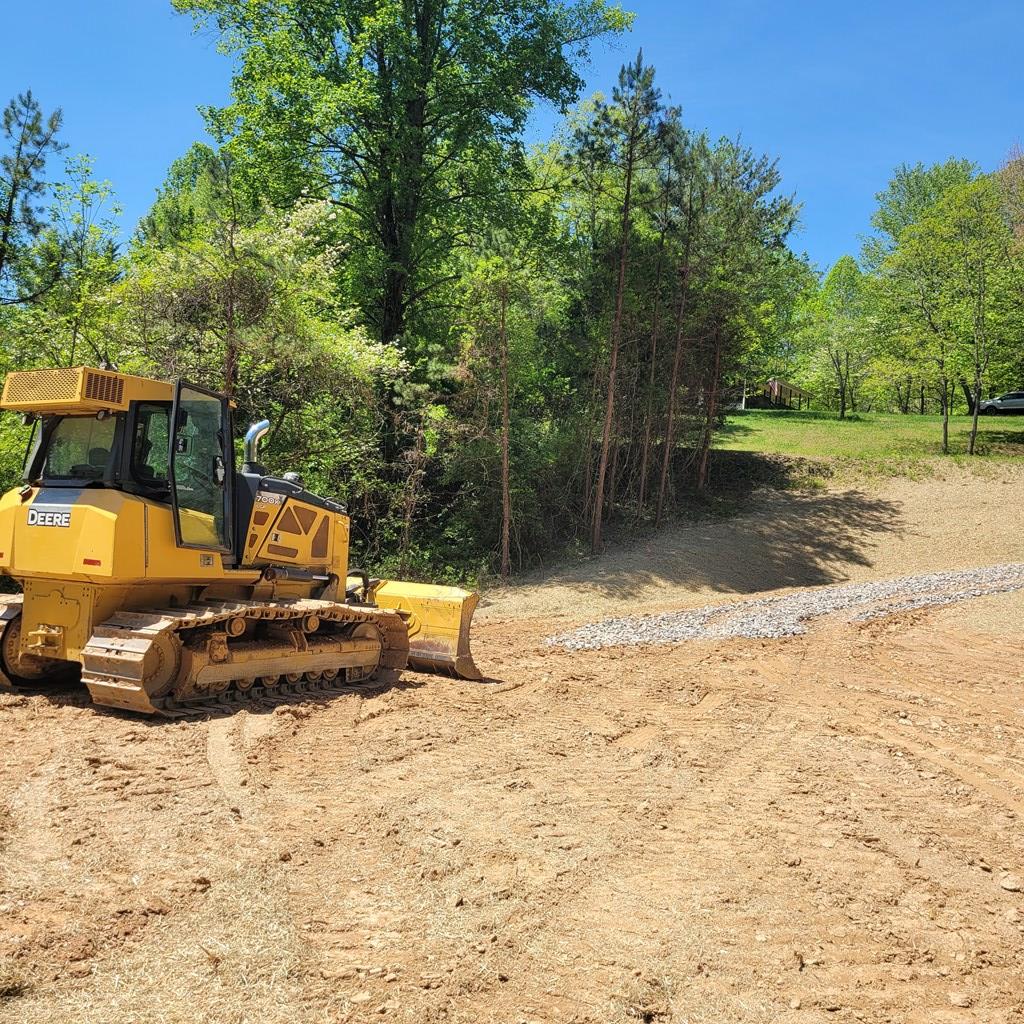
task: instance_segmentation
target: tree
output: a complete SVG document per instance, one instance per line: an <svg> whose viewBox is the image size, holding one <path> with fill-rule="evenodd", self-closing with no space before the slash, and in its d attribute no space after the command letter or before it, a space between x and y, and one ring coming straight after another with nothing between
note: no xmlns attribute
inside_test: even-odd
<svg viewBox="0 0 1024 1024"><path fill-rule="evenodd" d="M469 290L466 306L468 317L466 364L476 383L477 398L481 399L482 427L487 436L497 435L500 488L499 571L503 578L510 576L512 564L511 552L513 513L511 448L513 441L512 407L515 400L512 346L522 333L521 310L529 295L529 285L521 271L517 273L514 247L506 240L491 246L487 255L483 255L467 279ZM496 399L498 425L495 431L490 425L491 395Z"/></svg>
<svg viewBox="0 0 1024 1024"><path fill-rule="evenodd" d="M877 268L887 255L893 252L903 231L918 221L930 207L934 205L949 188L969 182L977 172L976 164L968 160L951 158L943 163L926 167L920 163L913 165L901 164L895 171L885 190L875 195L878 205L870 220L876 234L865 240L863 255L865 265L871 269Z"/></svg>
<svg viewBox="0 0 1024 1024"><path fill-rule="evenodd" d="M292 377L289 366L311 371L319 339L352 327L350 316L332 301L329 282L339 254L320 245L318 239L333 210L328 203L310 203L286 213L268 213L252 227L236 222L231 202L226 202L216 216L182 243L163 248L155 246L137 247L134 264L120 290L120 299L138 347L169 374L184 374L211 384L234 399L240 388L250 389L253 383L246 378L254 365L283 374L282 391L276 402L290 412L303 405L304 394L290 392L286 381Z"/></svg>
<svg viewBox="0 0 1024 1024"><path fill-rule="evenodd" d="M110 183L93 179L91 158L82 154L67 160L63 180L52 187L53 201L48 212L48 223L19 259L18 277L24 293L33 297L14 309L18 327L13 344L22 350L21 362L73 366L86 359L97 363L117 359L121 347L112 323L111 289L123 270L118 248L117 206Z"/></svg>
<svg viewBox="0 0 1024 1024"><path fill-rule="evenodd" d="M1014 241L1011 250L1012 264L1014 269L1011 275L1011 288L1015 288L1019 307L1024 305L1024 235L1024 149L1016 145L996 175L1006 219L1013 233ZM998 388L1016 389L1024 378L1024 346L1018 345L1008 348L1000 354L994 375Z"/></svg>
<svg viewBox="0 0 1024 1024"><path fill-rule="evenodd" d="M600 100L595 104L593 120L576 134L577 159L602 165L613 178L612 187L621 190L621 198L617 198L618 232L613 309L609 331L607 385L598 465L592 512L591 548L596 554L601 548L607 477L614 419L619 353L622 341L623 319L637 176L656 163L663 141L663 110L659 92L654 85L654 68L644 65L641 51L633 63L622 66L610 104Z"/></svg>
<svg viewBox="0 0 1024 1024"><path fill-rule="evenodd" d="M1014 285L1019 266L1015 257L1011 230L1005 218L1002 197L995 179L987 176L947 190L918 225L916 243L932 249L946 269L939 291L944 321L949 324L959 364L970 373L972 385L972 424L968 452L975 454L979 409L983 385L993 358L1012 335L1020 336L1019 313Z"/></svg>
<svg viewBox="0 0 1024 1024"><path fill-rule="evenodd" d="M673 201L674 217L673 247L677 268L675 347L666 399L665 438L655 522L660 522L666 500L672 459L676 448L676 423L679 394L687 395L694 488L699 492L708 486L712 436L718 428L724 393L741 375L751 343L784 322L766 313L766 304L782 297L778 287L782 266L790 259L784 243L795 222L798 209L790 197L778 193L780 178L776 163L733 140L722 139L712 147L704 136L688 137L676 149L678 191Z"/></svg>
<svg viewBox="0 0 1024 1024"><path fill-rule="evenodd" d="M826 362L836 396L840 419L845 419L848 410L856 411L858 394L872 357L871 340L866 320L867 288L864 276L854 259L845 254L833 267L809 302L806 328L812 348L812 361L815 354Z"/></svg>
<svg viewBox="0 0 1024 1024"><path fill-rule="evenodd" d="M122 367L163 377L181 376L231 395L237 404L236 426L267 416L273 422L266 444L269 462L301 472L311 489L340 498L358 509L364 528L352 540L359 557L394 548L395 510L408 495L396 470L385 457L380 441L409 372L396 351L371 340L334 294L333 284L342 252L329 244L337 211L329 202L310 202L284 212L262 209L255 223L230 193L236 179L222 175L204 156L200 175L185 174L176 187L163 189L158 206L169 200L173 209L203 208L203 217L196 220L152 215L132 248L127 271L112 293L112 324L123 344ZM220 185L201 203L188 198L194 185L203 191L215 179Z"/></svg>
<svg viewBox="0 0 1024 1024"><path fill-rule="evenodd" d="M799 375L801 317L806 317L806 298L816 293L820 283L806 256L798 256L787 248L776 252L777 258L767 264L760 303L752 311L753 315L748 322L748 333L738 366L740 394L746 393L751 385L756 386L776 376L796 380Z"/></svg>
<svg viewBox="0 0 1024 1024"><path fill-rule="evenodd" d="M212 231L228 235L239 228L255 225L264 212L264 205L245 171L225 148L215 149L203 143L194 143L184 156L174 161L152 207L141 220L137 229L135 243L144 249L165 248L191 241L197 237L209 237Z"/></svg>
<svg viewBox="0 0 1024 1024"><path fill-rule="evenodd" d="M921 235L919 225L912 224L901 233L899 244L880 266L880 293L890 312L891 329L900 336L900 346L906 358L920 369L921 377L937 394L942 418L942 452L949 452L949 420L955 393L957 366L954 358L956 334L941 294L946 268L940 255Z"/></svg>
<svg viewBox="0 0 1024 1024"><path fill-rule="evenodd" d="M304 259L314 266L305 232L317 235L317 223L326 221L324 204L307 204L291 219L269 216L260 203L254 198L230 153L198 144L173 164L150 212L141 220L135 241L137 295L144 298L162 322L174 325L179 337L195 337L207 356L216 355L222 367L218 384L230 398L234 396L243 346L251 343L251 335L265 337L262 331L284 307L280 301L288 291L281 286L295 271L295 263ZM271 223L286 232L285 239L268 240L265 228ZM314 277L326 294L329 289L318 269Z"/></svg>
<svg viewBox="0 0 1024 1024"><path fill-rule="evenodd" d="M257 167L262 190L276 203L292 203L303 197L329 198L347 212L353 237L352 295L379 338L389 344L418 329L417 317L455 277L447 259L498 192L525 186L520 135L533 102L544 99L562 107L575 100L582 83L576 68L594 38L624 29L630 17L602 0L400 0L280 0L272 4L254 4L246 0L175 0L176 7L218 27L226 48L238 56L231 105L210 115L213 127Z"/></svg>
<svg viewBox="0 0 1024 1024"><path fill-rule="evenodd" d="M896 247L880 266L882 289L898 330L908 340L905 345L927 369L921 375L937 388L943 419L943 452L949 452L949 419L958 379L965 382L973 418L968 452L976 452L978 406L991 366L1005 359L1020 339L1019 307L1022 272L1022 252L1015 243L998 182L988 175L948 188L917 220L902 231Z"/></svg>
<svg viewBox="0 0 1024 1024"><path fill-rule="evenodd" d="M524 120L535 100L571 101L581 85L576 69L591 40L629 20L603 0L182 0L178 5L222 29L224 46L238 56L232 104L209 115L219 146L195 145L172 165L151 209L122 254L107 215L112 195L79 160L55 194L50 219L18 254L18 301L0 308L4 367L113 359L126 372L191 379L232 395L238 425L266 414L273 422L266 453L276 470L296 469L312 489L345 500L353 511L353 557L377 575L406 574L454 580L492 568L506 575L576 541L599 547L611 520L644 518L656 495L659 521L678 493L708 484L710 450L726 395L740 374L782 357L802 267L783 244L796 208L780 191L775 165L736 143L687 133L676 110L663 111L652 73L640 57L628 63L613 94L585 102L553 141L526 154L521 139ZM14 472L13 450L0 422L0 473Z"/></svg>
<svg viewBox="0 0 1024 1024"><path fill-rule="evenodd" d="M666 260L666 241L669 229L669 207L673 178L672 160L663 158L662 165L658 170L661 195L661 207L654 216L658 237L655 264L648 359L648 372L645 401L644 429L640 455L640 477L637 496L637 515L642 515L646 503L648 477L654 420L654 404L657 380L658 358L658 345L662 324L663 300L663 284ZM665 148L667 157L670 148L667 144Z"/></svg>
<svg viewBox="0 0 1024 1024"><path fill-rule="evenodd" d="M31 300L41 294L53 283L52 279L35 281L35 291L24 292L18 279L21 259L45 226L39 204L48 187L44 176L47 159L66 148L57 138L62 125L62 113L59 107L46 118L30 90L11 99L0 118L0 129L10 150L0 158L0 304Z"/></svg>
<svg viewBox="0 0 1024 1024"><path fill-rule="evenodd" d="M469 542L485 542L502 577L530 562L568 515L553 505L563 498L572 463L571 453L560 448L561 436L575 438L583 417L560 416L556 405L565 399L568 382L557 370L548 342L558 343L564 335L568 292L560 275L569 268L547 193L533 193L530 202L506 210L500 225L482 226L465 258L460 316L455 325L460 341L460 358L454 372L460 384L440 441L441 487L458 488L458 497L447 506L460 517Z"/></svg>
<svg viewBox="0 0 1024 1024"><path fill-rule="evenodd" d="M687 133L673 132L670 153L677 172L672 179L674 187L670 195L674 231L671 237L676 273L677 298L675 304L672 369L667 388L663 450L655 517L656 525L661 523L668 489L669 473L676 440L676 411L686 338L688 303L693 282L695 260L702 244L706 210L713 177L711 170L712 152L704 135L692 139Z"/></svg>
<svg viewBox="0 0 1024 1024"><path fill-rule="evenodd" d="M1006 217L1015 236L1020 242L1024 242L1024 150L1018 145L1012 149L1005 162L995 176L1001 191Z"/></svg>

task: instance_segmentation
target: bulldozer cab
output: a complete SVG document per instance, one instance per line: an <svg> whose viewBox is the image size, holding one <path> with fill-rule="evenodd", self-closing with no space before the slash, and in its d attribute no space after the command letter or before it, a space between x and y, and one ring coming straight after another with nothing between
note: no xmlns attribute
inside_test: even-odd
<svg viewBox="0 0 1024 1024"><path fill-rule="evenodd" d="M125 413L45 416L35 421L26 459L25 479L50 488L103 486L116 487L171 506L177 546L229 553L232 549L234 461L230 404L224 396L184 381L175 383L172 399L132 402Z"/></svg>
<svg viewBox="0 0 1024 1024"><path fill-rule="evenodd" d="M254 429L260 437L269 425L254 424L246 436L246 461L236 470L231 401L223 394L181 379L170 383L86 368L26 371L8 375L0 407L26 415L34 424L24 475L34 505L59 508L111 507L111 491L141 498L151 514L153 503L163 508L144 531L147 550L157 544L161 551L196 549L197 556L176 563L208 570L249 570L263 573L269 566L283 567L290 581L320 586L344 584L348 557L348 521L343 505L308 492L295 473L277 479L255 460Z"/></svg>

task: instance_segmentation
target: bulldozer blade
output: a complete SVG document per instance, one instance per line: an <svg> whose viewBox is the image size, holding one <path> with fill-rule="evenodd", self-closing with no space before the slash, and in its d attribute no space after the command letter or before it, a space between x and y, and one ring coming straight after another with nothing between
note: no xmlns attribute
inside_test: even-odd
<svg viewBox="0 0 1024 1024"><path fill-rule="evenodd" d="M409 631L409 663L411 668L422 671L453 675L470 680L480 680L482 675L474 662L470 648L470 624L479 600L479 594L454 587L398 581L382 581L372 589L373 600L380 607L406 613Z"/></svg>

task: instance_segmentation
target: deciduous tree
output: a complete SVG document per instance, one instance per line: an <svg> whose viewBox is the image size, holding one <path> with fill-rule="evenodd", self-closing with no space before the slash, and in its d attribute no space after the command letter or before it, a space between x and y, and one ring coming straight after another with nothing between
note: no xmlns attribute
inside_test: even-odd
<svg viewBox="0 0 1024 1024"><path fill-rule="evenodd" d="M353 239L352 296L379 337L389 344L417 329L416 316L454 276L447 259L498 191L526 187L520 135L533 102L543 100L563 107L576 99L582 82L576 67L593 39L626 27L630 17L604 0L401 0L393 3L380 0L174 0L177 8L215 26L237 62L231 105L210 115L214 127L258 168L262 187L274 202L291 203L309 195L332 200L348 212Z"/></svg>

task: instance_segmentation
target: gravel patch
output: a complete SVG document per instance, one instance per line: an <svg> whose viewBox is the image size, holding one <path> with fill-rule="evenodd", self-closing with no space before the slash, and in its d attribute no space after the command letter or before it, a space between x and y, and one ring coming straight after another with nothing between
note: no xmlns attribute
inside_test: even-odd
<svg viewBox="0 0 1024 1024"><path fill-rule="evenodd" d="M848 621L867 621L910 610L946 605L994 594L1024 590L1024 564L1013 563L968 570L920 574L882 581L811 588L783 596L743 600L678 612L608 619L547 638L547 644L573 650L593 650L607 647L681 643L688 640L732 638L771 639L805 633L807 622L825 616L847 613Z"/></svg>

